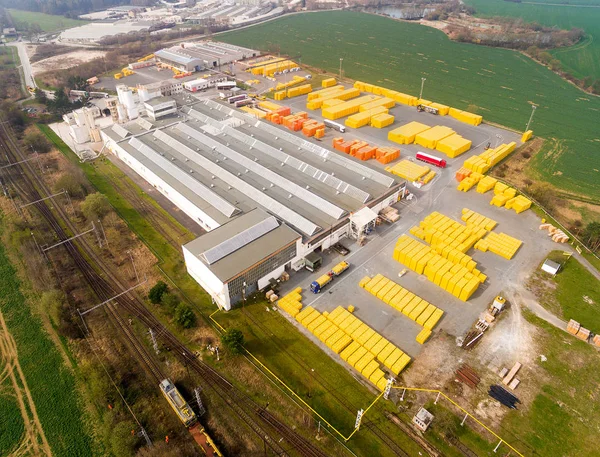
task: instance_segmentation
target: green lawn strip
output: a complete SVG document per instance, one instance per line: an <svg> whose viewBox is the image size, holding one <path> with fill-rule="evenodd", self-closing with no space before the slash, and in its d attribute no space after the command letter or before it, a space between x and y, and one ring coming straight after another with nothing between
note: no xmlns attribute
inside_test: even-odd
<svg viewBox="0 0 600 457"><path fill-rule="evenodd" d="M44 32L52 32L86 24L90 22L88 21L67 18L63 16L53 15L36 12L12 9L8 9L9 12L13 20L16 24L18 30L22 30L18 25L25 23L30 24L38 24Z"/></svg>
<svg viewBox="0 0 600 457"><path fill-rule="evenodd" d="M1 395L0 396L0 455L10 455L18 446L20 442L24 437L24 423L16 399L13 394L13 386L8 376L0 386Z"/></svg>
<svg viewBox="0 0 600 457"><path fill-rule="evenodd" d="M0 298L3 304L2 311L8 327L14 338L19 352L19 360L34 401L45 434L55 455L68 456L91 455L91 442L83 423L83 414L78 403L74 375L66 366L57 349L43 329L40 319L31 313L20 290L21 285L12 266L7 258L3 246L0 246L0 276L3 280L0 289Z"/></svg>
<svg viewBox="0 0 600 457"><path fill-rule="evenodd" d="M561 306L562 316L565 320L574 319L593 331L600 332L600 283L575 257L570 257L563 265L563 269L551 279L557 286L555 293L556 298ZM553 251L552 255L560 254L563 251Z"/></svg>
<svg viewBox="0 0 600 457"><path fill-rule="evenodd" d="M538 105L532 125L535 134L544 138L557 138L535 157L534 166L542 178L562 189L600 199L600 188L597 184L600 165L600 146L588 140L597 137L597 114L600 110L600 97L589 96L544 67L518 52L450 41L443 32L417 24L349 11L333 11L292 15L247 28L219 35L219 40L263 50L276 43L286 55L302 55L302 63L334 74L339 71L339 58L344 58L344 74L351 79L364 81L418 96L422 77L427 77L424 89L424 98L462 109L475 109L484 119L522 132L531 114L531 102Z"/></svg>
<svg viewBox="0 0 600 457"><path fill-rule="evenodd" d="M496 444L486 440L469 426L468 422L461 426L463 416L457 410L453 410L449 404L441 400L437 405L430 401L423 406L436 417L428 433L428 439L433 435L437 435L436 439L431 440L444 452L450 451L450 455L462 456L463 454L454 446L444 440L443 436L449 434L457 438L461 443L477 453L477 455L493 455L492 452ZM501 450L508 451L506 447Z"/></svg>
<svg viewBox="0 0 600 457"><path fill-rule="evenodd" d="M504 428L510 430L534 449L539 456L577 455L584 457L597 455L597 450L600 445L597 430L600 425L600 413L596 399L600 393L600 388L597 382L597 373L599 368L598 353L592 346L579 340L552 326L525 309L524 315L527 320L537 326L539 333L537 337L540 344L540 351L548 359L542 362L538 356L535 360L535 366L525 382L538 382L543 386L531 405L520 405L518 410L508 414L502 424Z"/></svg>
<svg viewBox="0 0 600 457"><path fill-rule="evenodd" d="M213 317L225 328L236 327L244 333L246 341L245 347L291 389L344 435L348 436L352 431L357 410L366 408L378 395L357 382L344 366L333 362L325 352L294 327L277 311L267 310L267 302L259 302L245 306L245 310L253 317L246 317L241 309L235 309L226 313L219 313ZM383 414L385 410L393 411L393 404L382 399L365 415L363 424L369 421L374 421L404 449L408 452L417 452L421 449L408 437L387 420ZM390 451L386 449L378 438L367 432L358 432L348 444L356 452L362 453L368 450L379 449L380 455L387 455Z"/></svg>

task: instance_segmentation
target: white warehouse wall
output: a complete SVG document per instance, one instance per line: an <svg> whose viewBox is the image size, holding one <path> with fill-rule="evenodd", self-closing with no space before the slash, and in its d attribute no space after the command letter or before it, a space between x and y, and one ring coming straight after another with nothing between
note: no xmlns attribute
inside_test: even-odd
<svg viewBox="0 0 600 457"><path fill-rule="evenodd" d="M231 306L227 284L223 284L210 270L207 266L202 263L199 259L183 246L182 246L186 267L188 272L193 279L198 282L205 291L210 294L218 306L226 310L230 310Z"/></svg>
<svg viewBox="0 0 600 457"><path fill-rule="evenodd" d="M217 222L169 185L164 182L161 178L149 170L111 139L101 132L105 147L128 165L133 170L148 182L199 225L207 231L213 230L221 225Z"/></svg>

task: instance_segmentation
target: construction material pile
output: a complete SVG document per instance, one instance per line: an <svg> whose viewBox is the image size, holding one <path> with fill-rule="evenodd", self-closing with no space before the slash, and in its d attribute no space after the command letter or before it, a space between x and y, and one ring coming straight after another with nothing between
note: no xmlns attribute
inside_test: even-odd
<svg viewBox="0 0 600 457"><path fill-rule="evenodd" d="M530 140L533 134L533 132L532 130L528 130L524 132L521 139L521 142L524 143Z"/></svg>
<svg viewBox="0 0 600 457"><path fill-rule="evenodd" d="M378 100L380 98L373 95L365 95L353 99L347 100L342 103L331 106L323 107L322 112L322 116L326 119L333 120L353 114L358 113L362 105L367 105L374 101Z"/></svg>
<svg viewBox="0 0 600 457"><path fill-rule="evenodd" d="M416 163L412 161L405 159L396 164L391 167L386 167L386 171L401 177L408 180L412 182L418 182L421 178L430 173L430 169L428 166Z"/></svg>
<svg viewBox="0 0 600 457"><path fill-rule="evenodd" d="M491 398L493 398L502 404L512 409L516 409L516 404L521 402L519 399L499 385L491 385L488 393Z"/></svg>
<svg viewBox="0 0 600 457"><path fill-rule="evenodd" d="M486 237L475 244L475 249L485 252L489 251L510 260L516 253L522 244L522 241L512 237L503 233L498 233L490 232Z"/></svg>
<svg viewBox="0 0 600 457"><path fill-rule="evenodd" d="M277 302L278 306L289 314L294 317L299 313L302 308L302 302L301 304L302 296L301 297L302 288L298 287L281 298Z"/></svg>
<svg viewBox="0 0 600 457"><path fill-rule="evenodd" d="M321 313L309 306L294 316L296 320L333 351L382 391L386 388L387 381L384 372L381 368L381 364L395 375L399 374L412 359L397 347L368 326L349 311L339 306L330 313L325 312Z"/></svg>
<svg viewBox="0 0 600 457"><path fill-rule="evenodd" d="M372 278L367 276L361 279L359 283L360 286L387 304L408 317L419 325L423 326L423 331L421 331L417 337L417 341L422 344L429 338L432 330L442 316L443 311L394 282L380 274Z"/></svg>
<svg viewBox="0 0 600 457"><path fill-rule="evenodd" d="M454 108L450 108L448 114L452 117L460 121L471 125L476 126L480 125L483 119L481 115L474 114L466 111L459 110Z"/></svg>
<svg viewBox="0 0 600 457"><path fill-rule="evenodd" d="M334 78L328 78L323 80L322 80L321 84L323 88L327 88L335 86L337 83L336 79Z"/></svg>
<svg viewBox="0 0 600 457"><path fill-rule="evenodd" d="M346 89L343 86L339 85L310 93L307 98L307 109L314 110L322 108L324 102L328 100L335 99L343 101L357 97L360 95L360 91L354 88Z"/></svg>
<svg viewBox="0 0 600 457"><path fill-rule="evenodd" d="M490 176L485 176L477 171L473 171L466 167L461 167L456 173L455 177L459 183L457 189L464 192L468 192L473 187L477 184L476 191L479 193L485 193L494 188L494 196L489 204L499 207L504 207L508 209L512 209L518 214L525 211L531 207L532 201L521 195L516 195L517 191L505 184Z"/></svg>
<svg viewBox="0 0 600 457"><path fill-rule="evenodd" d="M290 60L282 60L281 58L277 58L266 61L260 63L250 70L251 74L255 75L259 75L267 77L272 77L276 73L278 73L298 67L296 63Z"/></svg>
<svg viewBox="0 0 600 457"><path fill-rule="evenodd" d="M305 84L300 86L291 88L274 93L274 99L280 101L278 100L283 100L286 98L292 98L298 96L307 94L312 91L312 86L309 84Z"/></svg>
<svg viewBox="0 0 600 457"><path fill-rule="evenodd" d="M259 103L259 107L267 112L264 116L257 115L263 117L267 120L279 125L283 125L290 130L295 131L302 131L303 135L310 137L322 138L325 134L325 124L309 118L306 112L291 113L291 108L287 106L281 106L269 101L264 101ZM247 109L246 111L255 114L256 109Z"/></svg>
<svg viewBox="0 0 600 457"><path fill-rule="evenodd" d="M413 121L388 132L388 140L401 144L409 144L414 143L431 149L435 149L445 154L451 158L457 157L467 151L471 148L472 142L455 133L451 128L444 126L439 126L431 127L425 124Z"/></svg>
<svg viewBox="0 0 600 457"><path fill-rule="evenodd" d="M423 99L379 86L366 83L357 80L353 86L363 92L368 92L390 98L397 102L410 106L415 106L424 105L429 106L438 110L438 114L442 116L448 115L462 122L476 126L482 122L483 118L479 115L449 107L449 106Z"/></svg>
<svg viewBox="0 0 600 457"><path fill-rule="evenodd" d="M544 223L539 226L539 230L546 230L549 232L548 234L554 242L561 243L565 243L569 241L569 236L565 234L565 232L548 223Z"/></svg>
<svg viewBox="0 0 600 457"><path fill-rule="evenodd" d="M591 331L581 326L581 324L575 320L571 319L567 326L567 332L575 336L579 339L586 342L590 339ZM600 336L596 334L592 340L592 343L597 346L600 346Z"/></svg>
<svg viewBox="0 0 600 457"><path fill-rule="evenodd" d="M468 169L474 171L484 174L491 168L497 164L513 152L516 146L515 141L507 144L502 144L496 148L491 148L479 155L475 155L465 160L463 167Z"/></svg>
<svg viewBox="0 0 600 457"><path fill-rule="evenodd" d="M383 164L389 163L399 158L400 154L400 149L389 147L381 147L370 145L366 142L359 140L350 140L346 141L341 137L335 137L332 143L334 149L357 158L364 161L369 160L373 158Z"/></svg>

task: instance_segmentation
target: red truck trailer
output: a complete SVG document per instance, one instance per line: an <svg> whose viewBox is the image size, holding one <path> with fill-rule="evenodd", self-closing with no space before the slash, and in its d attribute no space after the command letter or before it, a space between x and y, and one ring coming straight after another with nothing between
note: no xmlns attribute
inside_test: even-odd
<svg viewBox="0 0 600 457"><path fill-rule="evenodd" d="M445 168L447 164L446 160L438 158L429 154L421 152L417 152L416 157L416 159L436 166L441 168Z"/></svg>

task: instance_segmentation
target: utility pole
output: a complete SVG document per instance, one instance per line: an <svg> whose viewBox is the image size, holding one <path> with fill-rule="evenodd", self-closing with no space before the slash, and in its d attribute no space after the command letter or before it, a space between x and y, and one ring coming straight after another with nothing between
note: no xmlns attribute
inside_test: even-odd
<svg viewBox="0 0 600 457"><path fill-rule="evenodd" d="M338 59L340 60L339 75L339 79L342 79L342 70L343 72L342 68L343 58Z"/></svg>
<svg viewBox="0 0 600 457"><path fill-rule="evenodd" d="M139 282L139 276L136 268L135 263L130 250L127 251L127 252L131 260L133 267L136 278L136 281Z"/></svg>
<svg viewBox="0 0 600 457"><path fill-rule="evenodd" d="M426 80L426 78L422 77L421 80L421 87L419 99L422 99L423 92L424 86L424 84Z"/></svg>
<svg viewBox="0 0 600 457"><path fill-rule="evenodd" d="M203 405L200 395L201 389L202 391L201 387L195 387L194 392L195 397L199 410L199 416L202 416L206 411Z"/></svg>
<svg viewBox="0 0 600 457"><path fill-rule="evenodd" d="M528 122L526 126L525 131L528 131L533 118L535 112L537 108L537 105L533 104L532 105L532 111Z"/></svg>

